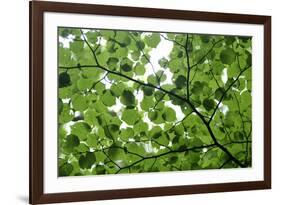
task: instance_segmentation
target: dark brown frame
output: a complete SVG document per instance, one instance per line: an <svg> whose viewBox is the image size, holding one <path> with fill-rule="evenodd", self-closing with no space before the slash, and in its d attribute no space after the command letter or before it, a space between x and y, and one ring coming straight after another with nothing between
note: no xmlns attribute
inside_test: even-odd
<svg viewBox="0 0 281 205"><path fill-rule="evenodd" d="M30 203L34 204L83 201L112 199L174 195L204 193L234 191L261 189L271 189L271 17L267 16L232 14L191 11L171 10L146 8L126 7L68 3L49 2L31 1L30 4ZM144 188L113 190L63 193L47 194L43 192L43 104L43 82L44 78L43 73L43 12L77 13L121 16L125 16L157 18L205 21L253 24L258 24L263 25L264 29L264 181L258 181L229 183L194 185Z"/></svg>

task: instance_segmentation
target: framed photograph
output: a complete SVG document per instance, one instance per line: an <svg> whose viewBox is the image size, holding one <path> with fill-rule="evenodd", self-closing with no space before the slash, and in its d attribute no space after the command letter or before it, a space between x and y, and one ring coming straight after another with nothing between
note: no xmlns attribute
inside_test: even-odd
<svg viewBox="0 0 281 205"><path fill-rule="evenodd" d="M265 16L142 8L32 1L30 5L30 203L34 204L173 195L261 189L271 189L271 16Z"/></svg>

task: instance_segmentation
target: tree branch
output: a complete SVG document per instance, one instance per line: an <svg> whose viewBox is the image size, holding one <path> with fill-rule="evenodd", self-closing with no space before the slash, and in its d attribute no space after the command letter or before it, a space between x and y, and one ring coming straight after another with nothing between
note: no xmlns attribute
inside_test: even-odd
<svg viewBox="0 0 281 205"><path fill-rule="evenodd" d="M93 55L97 65L99 65L99 64L95 51L96 53L97 48L98 49L100 45L99 43L95 49L94 50L87 40L81 28L80 31L82 35L82 37L84 41L87 45L91 51Z"/></svg>
<svg viewBox="0 0 281 205"><path fill-rule="evenodd" d="M164 93L175 97L183 101L184 102L186 102L186 100L185 98L178 95L172 92L166 90L158 86L156 86L152 84L145 83L141 81L139 81L128 76L123 74L123 73L118 72L110 70L100 65L82 65L78 66L73 66L67 67L63 66L58 68L67 69L71 69L87 67L92 68L98 68L108 72L109 73L122 77L137 83L143 86L144 86L156 89L163 92Z"/></svg>
<svg viewBox="0 0 281 205"><path fill-rule="evenodd" d="M222 95L213 112L208 123L209 125L212 120L216 112L219 107L219 106L227 93L231 88L239 79L239 77L251 66L246 67L244 70L241 71L237 77L229 86Z"/></svg>
<svg viewBox="0 0 281 205"><path fill-rule="evenodd" d="M168 41L172 42L176 44L184 49L185 49L185 46L181 44L175 40L170 39L166 37L162 34L160 34L161 37Z"/></svg>
<svg viewBox="0 0 281 205"><path fill-rule="evenodd" d="M207 53L200 58L197 63L196 63L191 66L191 69L201 63L202 60L206 58L217 44L223 40L222 38L221 40L219 40L213 44L211 48L207 51Z"/></svg>
<svg viewBox="0 0 281 205"><path fill-rule="evenodd" d="M202 146L194 147L181 150L172 150L167 152L152 156L147 157L143 157L142 159L136 161L131 164L120 168L115 174L118 174L122 169L126 169L130 168L139 163L145 160L150 159L160 158L161 157L169 154L176 153L184 152L188 151L192 151L205 148L213 146L216 146L213 144L209 144L211 145L206 145Z"/></svg>

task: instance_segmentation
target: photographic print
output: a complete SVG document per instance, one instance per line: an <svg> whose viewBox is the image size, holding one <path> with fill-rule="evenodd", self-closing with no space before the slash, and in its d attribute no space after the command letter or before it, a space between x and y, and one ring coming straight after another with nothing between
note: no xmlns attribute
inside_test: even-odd
<svg viewBox="0 0 281 205"><path fill-rule="evenodd" d="M240 168L251 167L252 99L251 95L252 75L252 38L248 36L236 36L187 33L177 33L94 29L58 27L58 110L59 166L59 176L70 176L160 172L212 169Z"/></svg>

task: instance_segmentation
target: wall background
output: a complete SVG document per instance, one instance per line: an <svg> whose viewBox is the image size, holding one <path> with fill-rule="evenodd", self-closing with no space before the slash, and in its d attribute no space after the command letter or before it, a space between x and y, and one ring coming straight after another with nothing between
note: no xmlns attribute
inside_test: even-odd
<svg viewBox="0 0 281 205"><path fill-rule="evenodd" d="M28 84L29 80L28 73L28 1L24 0L8 0L2 1L1 8L0 54L1 58L0 67L1 71L0 76L0 153L1 158L0 162L1 166L0 171L0 203L10 205L21 205L28 204L28 102ZM281 26L280 28L281 15L279 1L273 0L257 0L253 1L249 0L184 0L118 0L73 0L73 2L83 2L101 4L123 5L128 6L153 7L176 9L229 12L272 15L273 31L272 35L273 39L272 62L272 104L273 108L272 112L273 162L273 189L264 191L256 191L225 193L205 194L148 198L104 201L95 202L73 203L72 204L121 205L138 204L202 204L207 203L210 205L229 204L243 204L247 202L254 204L277 204L280 200L279 195L281 192L281 165L280 160L281 150L279 146L281 143L281 138L279 135L279 116L281 116L281 109L277 109L281 102L281 94L280 90L281 86L279 63L279 46L280 48L279 39L281 35Z"/></svg>

